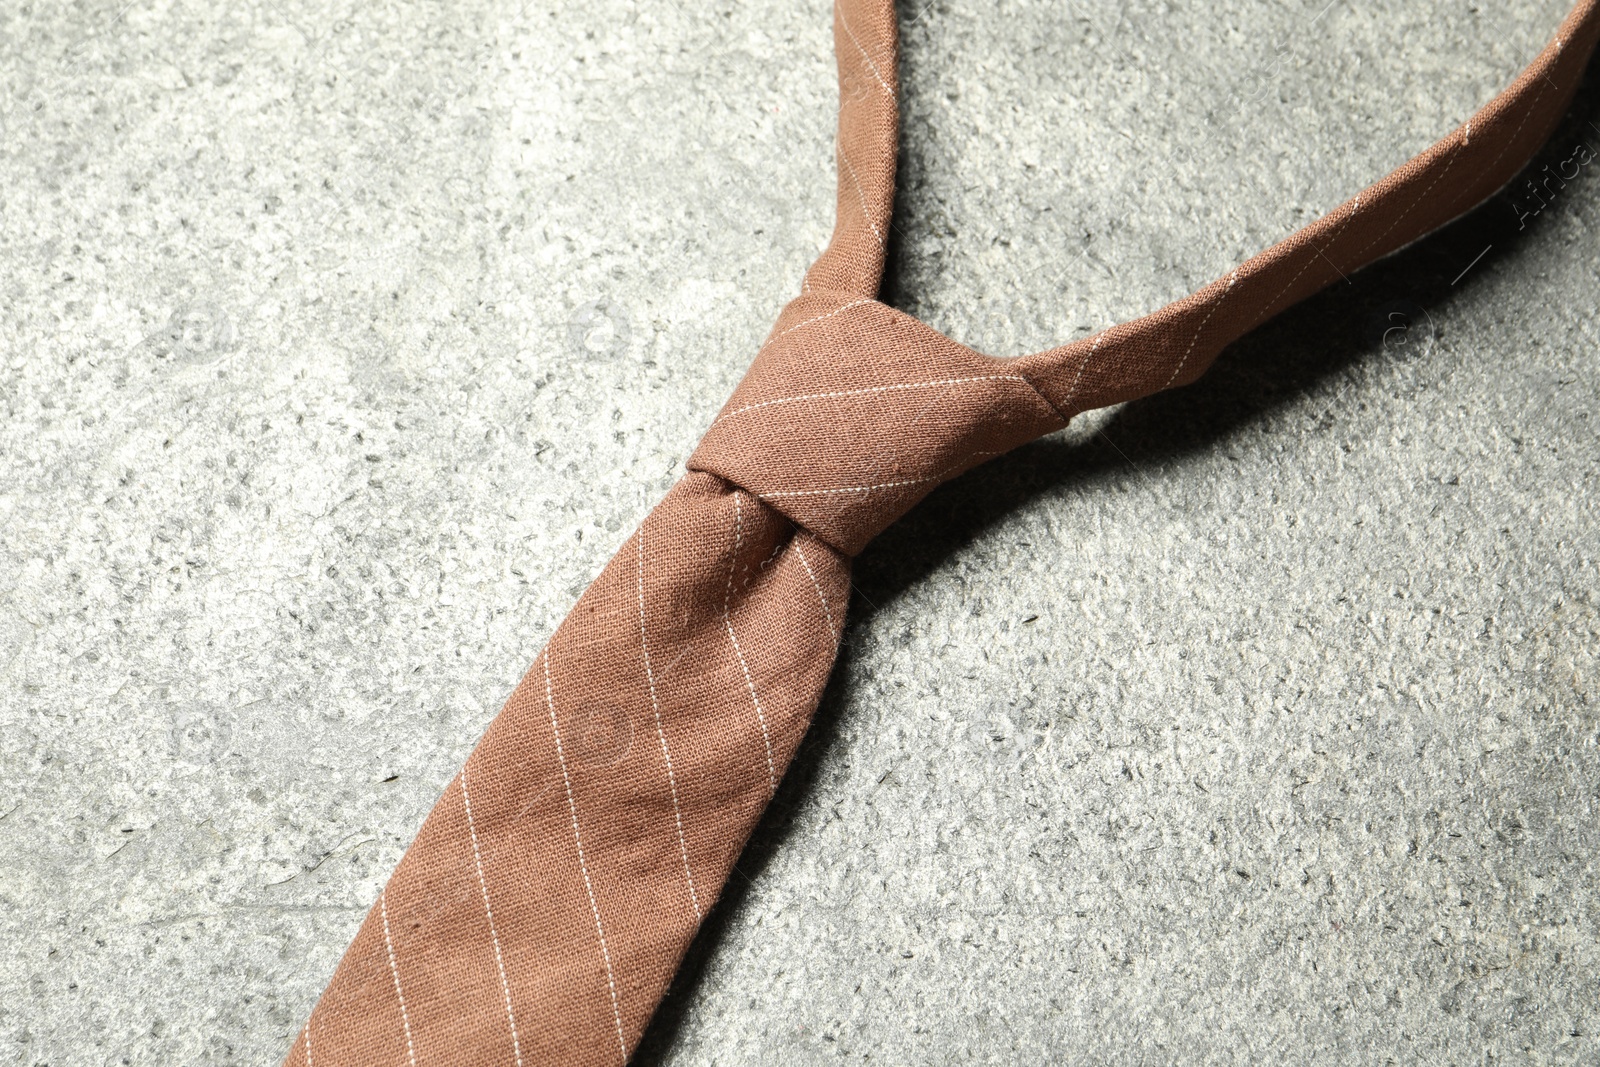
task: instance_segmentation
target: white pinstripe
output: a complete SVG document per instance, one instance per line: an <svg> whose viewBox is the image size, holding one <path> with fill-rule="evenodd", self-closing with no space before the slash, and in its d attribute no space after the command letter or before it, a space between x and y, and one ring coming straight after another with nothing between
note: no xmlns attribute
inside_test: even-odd
<svg viewBox="0 0 1600 1067"><path fill-rule="evenodd" d="M1425 190L1380 234L1355 254L1355 258L1359 260L1364 253L1383 240L1426 198L1453 166L1466 142L1464 136L1462 140L1456 147L1456 151L1452 153L1445 165ZM1519 135L1522 127L1519 125L1517 132L1513 137ZM1535 106L1539 98L1535 97Z"/></svg>
<svg viewBox="0 0 1600 1067"><path fill-rule="evenodd" d="M1317 249L1313 241L1314 254L1288 282L1277 293L1258 316L1256 322L1260 322L1318 258L1327 259L1326 252L1333 247L1360 209L1361 197L1357 195L1352 202L1351 210L1344 221L1329 239L1325 248ZM1330 265L1338 267L1328 260Z"/></svg>
<svg viewBox="0 0 1600 1067"><path fill-rule="evenodd" d="M785 329L773 336L761 346L757 353L758 356L778 340L787 335L815 322L826 320L853 308L878 302L871 299L860 299L846 304L829 312L812 317ZM809 293L809 286L807 282L805 291Z"/></svg>
<svg viewBox="0 0 1600 1067"><path fill-rule="evenodd" d="M1530 104L1528 110L1509 139L1508 138L1500 151L1488 165L1482 169L1483 173L1491 172L1512 146L1535 111L1544 93L1542 86ZM1554 40L1555 51L1558 55L1564 43L1559 37ZM1544 52L1526 69L1531 70L1544 58ZM1455 201L1452 201L1452 207L1465 194L1464 190L1457 194ZM1543 74L1544 80L1549 83L1548 74ZM1467 125L1467 131L1470 135L1470 121ZM1463 145L1467 142L1464 136Z"/></svg>
<svg viewBox="0 0 1600 1067"><path fill-rule="evenodd" d="M965 458L938 474L922 478L901 480L867 485L803 490L787 490L759 493L761 499L788 497L870 492L885 489L924 484L941 481L960 468L967 462L980 456L996 456L1004 453L985 450L978 450L968 454Z"/></svg>
<svg viewBox="0 0 1600 1067"><path fill-rule="evenodd" d="M416 1067L416 1058L409 1018L400 981L387 913L386 890L380 893L380 910L392 979L401 1011L410 1065Z"/></svg>
<svg viewBox="0 0 1600 1067"><path fill-rule="evenodd" d="M941 476L931 476L922 478L902 480L866 485L804 490L791 490L767 492L760 494L762 499L770 499L803 496L828 495L851 493L865 493L885 489L924 484L931 482L938 481Z"/></svg>
<svg viewBox="0 0 1600 1067"><path fill-rule="evenodd" d="M1077 396L1077 389L1088 364L1102 343L1108 331L1103 331L1096 336L1090 349L1081 363L1071 386L1063 402L1063 407Z"/></svg>
<svg viewBox="0 0 1600 1067"><path fill-rule="evenodd" d="M742 542L742 513L739 490L735 489L733 495L735 510L735 541L725 593L723 616L726 630L744 676L759 722L765 748L770 792L776 794L775 764L773 759L767 722L746 661L731 623L730 607L732 583Z"/></svg>
<svg viewBox="0 0 1600 1067"><path fill-rule="evenodd" d="M1221 305L1237 281L1238 271L1236 270L1230 274L1227 286L1218 296L1211 309L1199 325L1188 347L1167 381L1163 384L1162 389L1167 388L1177 377L1187 362L1195 347L1202 332Z"/></svg>
<svg viewBox="0 0 1600 1067"><path fill-rule="evenodd" d="M644 593L643 525L636 535L638 560L638 601L641 644L655 724L668 779L679 846L691 905L698 923L703 919L687 854L685 837L675 778L675 773L663 727L647 639Z"/></svg>
<svg viewBox="0 0 1600 1067"><path fill-rule="evenodd" d="M879 84L888 95L892 101L896 99L895 91L888 84L845 18L842 5L836 3L835 8L839 21L863 57Z"/></svg>
<svg viewBox="0 0 1600 1067"><path fill-rule="evenodd" d="M1028 379L1020 375L982 375L977 376L906 383L798 395L762 401L737 409L718 418L716 424L748 412L782 404L865 395L893 391L950 386L987 381L1012 381L1029 384Z"/></svg>
<svg viewBox="0 0 1600 1067"><path fill-rule="evenodd" d="M838 629L833 618L827 599L821 588L817 578L804 553L803 548L798 538L793 542L798 556L816 591L822 606L831 634L837 635Z"/></svg>
<svg viewBox="0 0 1600 1067"><path fill-rule="evenodd" d="M845 166L855 187L864 217L881 247L885 246L885 239L870 211L866 202L863 189L853 166L845 153L842 139L838 143L838 151L839 159Z"/></svg>
<svg viewBox="0 0 1600 1067"><path fill-rule="evenodd" d="M590 878L581 839L578 815L553 701L553 685L549 663L549 650L547 646L542 658L546 685L547 704L556 748L565 786L577 854L595 925L605 967L617 1037L624 1064L629 1056L622 1028L612 964L600 914Z"/></svg>
<svg viewBox="0 0 1600 1067"><path fill-rule="evenodd" d="M515 1060L519 1067L523 1064L518 1033L500 944L489 898L471 806L467 780L467 769L465 764L460 774L460 787L467 819L477 874L499 974L510 1032L512 1037Z"/></svg>

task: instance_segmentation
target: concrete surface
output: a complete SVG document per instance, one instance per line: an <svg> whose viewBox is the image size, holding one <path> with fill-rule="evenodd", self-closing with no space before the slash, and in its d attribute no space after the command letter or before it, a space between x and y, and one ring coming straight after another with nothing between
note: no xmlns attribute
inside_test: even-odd
<svg viewBox="0 0 1600 1067"><path fill-rule="evenodd" d="M826 2L713 3L89 0L0 10L0 1064L275 1064L423 814L567 607L667 485L824 241L832 220L833 65ZM1522 229L1509 198L1257 331L1192 390L1095 416L939 492L861 557L845 657L806 748L639 1056L647 1063L1593 1063L1600 1054L1600 582L1596 562L1600 171L1590 167ZM1159 307L1332 206L1459 122L1511 78L1558 24L1563 1L907 2L904 177L888 296L947 332L995 354L1021 353ZM1600 142L1600 97L1590 88L1540 164Z"/></svg>

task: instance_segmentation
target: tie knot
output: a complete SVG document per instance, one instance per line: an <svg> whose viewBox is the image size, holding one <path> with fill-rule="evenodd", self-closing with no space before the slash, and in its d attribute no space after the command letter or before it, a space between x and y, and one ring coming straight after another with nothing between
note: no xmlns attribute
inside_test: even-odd
<svg viewBox="0 0 1600 1067"><path fill-rule="evenodd" d="M991 458L1063 425L1063 419L1010 361L981 355L879 301L836 292L811 292L786 306L767 343L688 461L689 468L715 474L744 489L831 545L852 556L939 484Z"/></svg>

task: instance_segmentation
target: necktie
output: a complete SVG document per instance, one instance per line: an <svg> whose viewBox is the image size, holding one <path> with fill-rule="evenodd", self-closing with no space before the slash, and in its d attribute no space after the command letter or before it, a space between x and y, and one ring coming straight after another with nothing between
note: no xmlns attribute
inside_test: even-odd
<svg viewBox="0 0 1600 1067"><path fill-rule="evenodd" d="M802 737L833 663L848 598L850 558L937 485L1089 411L1191 382L1226 345L1292 304L1466 212L1507 182L1552 131L1600 35L1600 0L1578 2L1552 41L1516 81L1457 130L1345 204L1182 301L1084 340L1011 361L983 356L876 300L892 204L898 131L895 16L890 0L839 0L833 25L840 81L836 226L832 239L688 463L687 471L577 602L435 806L370 912L288 1055L288 1064L614 1064L626 1061Z"/></svg>

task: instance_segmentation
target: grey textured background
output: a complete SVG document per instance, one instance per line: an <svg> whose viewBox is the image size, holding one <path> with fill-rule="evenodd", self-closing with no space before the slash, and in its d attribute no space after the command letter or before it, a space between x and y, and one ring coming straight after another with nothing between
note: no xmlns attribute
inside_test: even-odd
<svg viewBox="0 0 1600 1067"><path fill-rule="evenodd" d="M422 816L567 607L674 477L831 228L834 79L827 3L312 0L279 4L91 0L0 9L0 1063L66 1064L276 1063ZM846 652L806 746L640 1055L648 1063L1594 1063L1600 1056L1600 585L1596 557L1600 166L1590 166L1521 230L1510 198L1264 326L1191 390L1092 416L937 493L859 559ZM1505 84L1556 28L1562 1L909 2L905 3L903 180L887 296L955 337L1002 356L1037 349L1161 306L1315 217L1452 128ZM1600 141L1600 103L1589 88L1538 166Z"/></svg>

